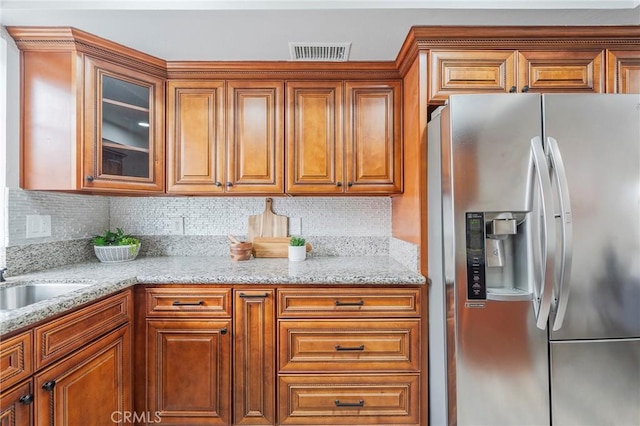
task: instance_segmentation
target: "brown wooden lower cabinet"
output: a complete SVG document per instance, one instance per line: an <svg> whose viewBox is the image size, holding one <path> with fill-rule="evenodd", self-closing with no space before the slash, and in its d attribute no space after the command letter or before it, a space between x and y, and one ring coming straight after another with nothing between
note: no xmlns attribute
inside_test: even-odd
<svg viewBox="0 0 640 426"><path fill-rule="evenodd" d="M396 374L390 375L382 374L360 375L281 375L279 379L279 425L419 425L419 374Z"/></svg>
<svg viewBox="0 0 640 426"><path fill-rule="evenodd" d="M0 393L0 425L5 426L29 426L33 424L33 418L34 414L33 405L33 385L32 380L28 380L8 390L3 389Z"/></svg>
<svg viewBox="0 0 640 426"><path fill-rule="evenodd" d="M77 426L125 424L125 415L132 412L131 393L131 324L126 324L98 340L85 346L70 356L54 364L34 376L35 392L35 425L54 425Z"/></svg>
<svg viewBox="0 0 640 426"><path fill-rule="evenodd" d="M188 319L153 319L147 321L147 409L142 411L157 414L161 425L189 425L208 424L227 425L231 424L231 319L192 320Z"/></svg>

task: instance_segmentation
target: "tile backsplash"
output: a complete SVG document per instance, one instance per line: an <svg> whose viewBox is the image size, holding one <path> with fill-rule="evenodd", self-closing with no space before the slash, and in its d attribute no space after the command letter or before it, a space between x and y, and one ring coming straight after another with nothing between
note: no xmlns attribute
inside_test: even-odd
<svg viewBox="0 0 640 426"><path fill-rule="evenodd" d="M126 232L141 237L142 243L141 256L194 256L201 255L218 256L228 255L227 235L232 234L241 238L246 235L249 215L262 213L265 208L265 197L117 197L30 191L10 188L7 192L7 246L3 255L12 275L92 259L93 254L89 239L107 229L123 228ZM301 219L301 233L314 246L311 256L335 256L390 255L413 270L417 270L417 246L391 237L391 199L387 197L273 197L273 211L277 214ZM51 215L51 237L26 238L26 215ZM183 234L177 235L172 226L176 219L184 224Z"/></svg>

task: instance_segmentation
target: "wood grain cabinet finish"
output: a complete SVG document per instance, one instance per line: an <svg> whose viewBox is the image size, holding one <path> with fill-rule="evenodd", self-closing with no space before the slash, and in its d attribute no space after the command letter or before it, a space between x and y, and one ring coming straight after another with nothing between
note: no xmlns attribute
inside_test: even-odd
<svg viewBox="0 0 640 426"><path fill-rule="evenodd" d="M147 289L146 306L146 317L169 317L173 318L182 317L231 317L231 289L210 288L176 287L169 288L155 287Z"/></svg>
<svg viewBox="0 0 640 426"><path fill-rule="evenodd" d="M605 91L604 82L604 50L597 49L573 51L569 50L556 51L552 50L494 50L469 49L465 50L432 50L429 54L429 103L442 104L451 94L528 92L563 92L601 93Z"/></svg>
<svg viewBox="0 0 640 426"><path fill-rule="evenodd" d="M33 372L32 330L18 334L18 335L11 338L0 341L0 391L2 392L19 382L29 377Z"/></svg>
<svg viewBox="0 0 640 426"><path fill-rule="evenodd" d="M35 425L56 425L117 424L126 425L124 414L133 410L131 390L132 386L131 345L131 324L126 324L79 350L70 356L34 375L35 397Z"/></svg>
<svg viewBox="0 0 640 426"><path fill-rule="evenodd" d="M343 128L343 81L287 81L287 130L286 134L287 182L286 192L293 194L305 194L321 193L338 194L343 192L343 172L344 145Z"/></svg>
<svg viewBox="0 0 640 426"><path fill-rule="evenodd" d="M607 93L640 94L640 50L609 50L607 53L607 62L608 66L607 75Z"/></svg>
<svg viewBox="0 0 640 426"><path fill-rule="evenodd" d="M31 380L27 380L19 385L9 389L2 388L0 392L0 425L5 426L30 426L34 424L33 395L33 384Z"/></svg>
<svg viewBox="0 0 640 426"><path fill-rule="evenodd" d="M512 90L516 90L516 55L514 51L498 50L477 50L433 50L429 52L429 92L428 99L430 103L443 103L451 94L470 93L507 93Z"/></svg>
<svg viewBox="0 0 640 426"><path fill-rule="evenodd" d="M234 289L234 329L233 340L234 344L233 355L234 370L233 377L234 425L275 425L276 417L275 397L276 393L275 312L275 291L271 289L254 289Z"/></svg>
<svg viewBox="0 0 640 426"><path fill-rule="evenodd" d="M61 28L49 29L43 33L36 28L13 28L9 30L21 49L21 184L22 189L124 193L134 192L145 193L164 192L164 79L144 71L146 63L133 61L127 63L140 65L140 69L97 58L79 51L78 46L91 51L91 44L96 38L80 31ZM124 100L107 98L113 89L120 90L119 85L126 85L139 89L135 95ZM74 35L92 40L86 44L75 45L67 40ZM99 53L109 56L108 49L98 49ZM124 128L123 123L140 117ZM148 128L140 127L139 123L148 123ZM139 106L138 101L144 102L146 106Z"/></svg>
<svg viewBox="0 0 640 426"><path fill-rule="evenodd" d="M133 304L131 292L126 291L74 311L59 318L34 327L35 368L39 369L56 361L85 346L90 342L106 332L125 323L130 322L133 318Z"/></svg>
<svg viewBox="0 0 640 426"><path fill-rule="evenodd" d="M345 124L346 168L346 193L363 194L390 194L402 192L402 110L401 81L362 82L346 81L345 85L346 119Z"/></svg>
<svg viewBox="0 0 640 426"><path fill-rule="evenodd" d="M177 193L217 194L224 192L225 166L225 81L168 81L167 95L167 193Z"/></svg>
<svg viewBox="0 0 640 426"><path fill-rule="evenodd" d="M279 425L420 425L419 381L417 375L405 374L361 374L359 375L300 375L280 376L279 381Z"/></svg>
<svg viewBox="0 0 640 426"><path fill-rule="evenodd" d="M226 193L284 193L284 81L259 81L229 80L227 84L227 161L225 189Z"/></svg>
<svg viewBox="0 0 640 426"><path fill-rule="evenodd" d="M314 289L284 288L278 290L278 420L281 425L312 425L389 424L419 425L421 412L420 381L422 369L421 318L422 308L419 289L407 288L318 288Z"/></svg>
<svg viewBox="0 0 640 426"><path fill-rule="evenodd" d="M107 61L85 56L84 119L83 189L128 190L150 192L164 192L165 186L165 81L161 78L152 76L131 68L117 65Z"/></svg>
<svg viewBox="0 0 640 426"><path fill-rule="evenodd" d="M570 93L603 93L605 89L605 66L604 52L602 49L579 51L518 51L518 92L540 92L549 93L553 92Z"/></svg>

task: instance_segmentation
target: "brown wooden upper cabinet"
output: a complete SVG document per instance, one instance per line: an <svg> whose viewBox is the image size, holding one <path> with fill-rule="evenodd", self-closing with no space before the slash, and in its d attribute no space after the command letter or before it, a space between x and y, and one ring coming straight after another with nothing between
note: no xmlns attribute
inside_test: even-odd
<svg viewBox="0 0 640 426"><path fill-rule="evenodd" d="M21 50L21 183L22 189L127 193L132 192L155 193L164 191L164 61L131 50L75 29L67 28L17 28L7 28Z"/></svg>
<svg viewBox="0 0 640 426"><path fill-rule="evenodd" d="M286 192L292 194L334 194L351 193L374 194L390 194L402 192L401 81L287 81L287 131L286 135L287 181Z"/></svg>
<svg viewBox="0 0 640 426"><path fill-rule="evenodd" d="M280 81L168 81L167 169L167 192L191 194L244 193L282 193L284 189L283 178L283 153L284 137L283 133L284 83Z"/></svg>
<svg viewBox="0 0 640 426"><path fill-rule="evenodd" d="M622 50L611 50L607 52L608 75L607 82L607 92L612 93L619 93L636 94L640 93L640 51Z"/></svg>
<svg viewBox="0 0 640 426"><path fill-rule="evenodd" d="M83 188L88 189L102 188L106 189L160 191L164 191L164 80L102 60L85 57L85 123L83 169Z"/></svg>
<svg viewBox="0 0 640 426"><path fill-rule="evenodd" d="M429 103L442 104L451 94L517 92L568 92L600 93L605 91L605 66L604 51L600 49L572 51L526 50L474 50L431 50L429 56L429 73Z"/></svg>

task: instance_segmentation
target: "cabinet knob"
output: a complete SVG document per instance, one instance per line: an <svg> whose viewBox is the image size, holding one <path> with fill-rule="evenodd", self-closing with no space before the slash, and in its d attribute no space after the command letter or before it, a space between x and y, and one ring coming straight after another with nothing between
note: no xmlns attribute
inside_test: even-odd
<svg viewBox="0 0 640 426"><path fill-rule="evenodd" d="M216 187L220 187L222 186L221 182L217 181L216 180L215 185Z"/></svg>
<svg viewBox="0 0 640 426"><path fill-rule="evenodd" d="M337 182L336 185L337 187L341 187L342 186L342 182Z"/></svg>
<svg viewBox="0 0 640 426"><path fill-rule="evenodd" d="M350 187L354 186L353 185L353 182L348 182L347 186Z"/></svg>
<svg viewBox="0 0 640 426"><path fill-rule="evenodd" d="M517 90L516 86L511 86L509 90L509 93L515 93Z"/></svg>
<svg viewBox="0 0 640 426"><path fill-rule="evenodd" d="M34 395L32 394L22 396L19 400L19 402L25 405L28 405L32 403L34 399Z"/></svg>
<svg viewBox="0 0 640 426"><path fill-rule="evenodd" d="M229 181L226 183L227 188L228 187L232 187L233 185L233 183Z"/></svg>
<svg viewBox="0 0 640 426"><path fill-rule="evenodd" d="M528 92L530 88L528 87L530 86L527 85L523 86L522 91L524 93Z"/></svg>
<svg viewBox="0 0 640 426"><path fill-rule="evenodd" d="M46 382L42 385L42 389L46 390L47 391L52 391L55 387L56 383L55 380L54 380Z"/></svg>
<svg viewBox="0 0 640 426"><path fill-rule="evenodd" d="M86 175L86 180L89 182L93 182L94 180L94 176L88 175L87 177Z"/></svg>
<svg viewBox="0 0 640 426"><path fill-rule="evenodd" d="M229 330L225 327L221 329L220 332L222 335L226 335L228 331Z"/></svg>

